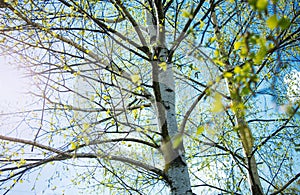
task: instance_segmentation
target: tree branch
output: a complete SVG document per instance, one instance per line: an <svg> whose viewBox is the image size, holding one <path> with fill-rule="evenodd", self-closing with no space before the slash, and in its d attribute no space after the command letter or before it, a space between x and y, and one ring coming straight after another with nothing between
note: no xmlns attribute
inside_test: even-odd
<svg viewBox="0 0 300 195"><path fill-rule="evenodd" d="M283 191L291 184L300 177L300 173L297 174L291 179L280 189L270 194L271 195L275 195L281 193Z"/></svg>

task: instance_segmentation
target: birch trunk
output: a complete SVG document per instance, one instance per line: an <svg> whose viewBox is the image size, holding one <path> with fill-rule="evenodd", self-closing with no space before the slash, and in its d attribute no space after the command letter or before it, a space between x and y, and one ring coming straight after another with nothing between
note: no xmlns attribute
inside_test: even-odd
<svg viewBox="0 0 300 195"><path fill-rule="evenodd" d="M248 125L246 121L245 115L243 109L237 109L243 104L243 100L238 91L238 86L234 86L236 85L228 79L225 79L230 96L232 101L231 102L232 106L235 116L235 127L238 131L239 136L241 141L247 164L248 181L252 195L263 195L263 191L260 180L257 168L257 163L254 154L252 155L253 146L253 142L254 142L251 130ZM212 18L214 25L217 41L221 56L226 56L226 54L220 33L220 29L219 29L217 17L214 10L212 13ZM228 60L224 60L226 71L231 69L231 67Z"/></svg>
<svg viewBox="0 0 300 195"><path fill-rule="evenodd" d="M236 127L238 131L239 136L242 143L243 149L247 162L248 181L252 195L263 195L263 192L258 172L257 167L257 163L254 155L252 155L254 138L253 137L251 130L248 125L244 114L244 110L238 109L234 109L235 117L235 121ZM243 104L242 99L239 95L238 92L233 92L239 90L234 87L234 85L227 82L228 88L230 91L230 96L232 100L232 104L233 108L235 108L239 107L239 105Z"/></svg>
<svg viewBox="0 0 300 195"><path fill-rule="evenodd" d="M178 128L176 119L175 102L175 85L171 61L171 57L165 43L165 31L163 19L163 12L161 2L156 1L150 6L152 11L147 13L147 27L150 38L150 46L152 49L153 54L152 59L152 75L155 98L155 105L158 124L158 127L162 135L162 145L161 149L164 157L165 165L165 171L167 178L167 182L170 187L172 195L188 195L192 194L190 179L187 165L185 161L184 150L182 140L178 146L174 146L174 140L181 139L178 135Z"/></svg>

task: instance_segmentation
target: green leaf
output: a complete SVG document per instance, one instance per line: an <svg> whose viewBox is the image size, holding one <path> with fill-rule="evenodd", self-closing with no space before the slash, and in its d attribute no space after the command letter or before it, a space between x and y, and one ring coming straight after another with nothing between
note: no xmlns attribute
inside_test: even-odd
<svg viewBox="0 0 300 195"><path fill-rule="evenodd" d="M266 9L268 4L268 0L257 0L256 4L256 8L261 11L265 10Z"/></svg>
<svg viewBox="0 0 300 195"><path fill-rule="evenodd" d="M276 28L278 25L278 20L276 15L272 15L274 16L269 17L266 22L267 26L272 30Z"/></svg>
<svg viewBox="0 0 300 195"><path fill-rule="evenodd" d="M201 20L199 21L200 23L199 28L202 29L204 27L205 23Z"/></svg>
<svg viewBox="0 0 300 195"><path fill-rule="evenodd" d="M136 119L138 118L138 111L139 110L135 109L133 111L132 109L133 118Z"/></svg>
<svg viewBox="0 0 300 195"><path fill-rule="evenodd" d="M163 62L159 64L159 68L160 66L164 72L165 71L167 70L167 63L165 62Z"/></svg>
<svg viewBox="0 0 300 195"><path fill-rule="evenodd" d="M265 55L263 53L265 52L258 52L258 53L253 60L254 63L257 64L261 64L263 59L264 59Z"/></svg>
<svg viewBox="0 0 300 195"><path fill-rule="evenodd" d="M83 140L86 145L89 145L90 141L90 140L86 135L85 137L84 135Z"/></svg>
<svg viewBox="0 0 300 195"><path fill-rule="evenodd" d="M210 43L212 43L217 39L214 35L214 37L210 37L209 40Z"/></svg>
<svg viewBox="0 0 300 195"><path fill-rule="evenodd" d="M242 97L243 96L247 96L246 95L250 94L251 90L250 88L246 86L246 87L243 88L241 92Z"/></svg>
<svg viewBox="0 0 300 195"><path fill-rule="evenodd" d="M290 23L289 17L288 19L285 15L284 17L281 18L278 23L278 27L279 25L283 30L289 27Z"/></svg>
<svg viewBox="0 0 300 195"><path fill-rule="evenodd" d="M222 66L225 66L225 62L224 64L221 60L215 59L213 60L215 64Z"/></svg>
<svg viewBox="0 0 300 195"><path fill-rule="evenodd" d="M221 112L223 110L222 97L219 93L217 93L214 98L215 102L214 100L214 105L212 111L213 112Z"/></svg>
<svg viewBox="0 0 300 195"><path fill-rule="evenodd" d="M110 100L110 96L105 95L104 97L103 95L103 100Z"/></svg>
<svg viewBox="0 0 300 195"><path fill-rule="evenodd" d="M243 42L235 42L234 45L234 50L238 50L243 44Z"/></svg>
<svg viewBox="0 0 300 195"><path fill-rule="evenodd" d="M90 124L88 123L84 123L83 126L83 130L87 130L90 126Z"/></svg>
<svg viewBox="0 0 300 195"><path fill-rule="evenodd" d="M233 75L233 73L229 72L225 72L224 75L225 78L231 78Z"/></svg>
<svg viewBox="0 0 300 195"><path fill-rule="evenodd" d="M255 64L259 64L262 63L262 62L266 55L267 54L266 47L261 47L260 49L255 56L253 60L253 61Z"/></svg>
<svg viewBox="0 0 300 195"><path fill-rule="evenodd" d="M240 74L241 72L241 68L238 66L237 65L234 69L234 73L236 74Z"/></svg>
<svg viewBox="0 0 300 195"><path fill-rule="evenodd" d="M258 51L255 55L253 59L253 62L256 64L260 64L265 57L267 53L266 43L266 39L265 37L261 37L257 39L257 43L260 45L260 49Z"/></svg>
<svg viewBox="0 0 300 195"><path fill-rule="evenodd" d="M196 133L197 136L203 133L205 129L204 130L204 126L198 126Z"/></svg>
<svg viewBox="0 0 300 195"><path fill-rule="evenodd" d="M74 142L71 142L71 150L75 150L78 146L78 144Z"/></svg>
<svg viewBox="0 0 300 195"><path fill-rule="evenodd" d="M133 75L131 77L132 82L135 83L139 83L140 81L140 76L137 74Z"/></svg>
<svg viewBox="0 0 300 195"><path fill-rule="evenodd" d="M188 18L192 19L191 18L193 17L191 13L188 11L187 10L183 10L182 12L182 16Z"/></svg>
<svg viewBox="0 0 300 195"><path fill-rule="evenodd" d="M93 95L91 95L90 100L90 101L94 101L95 100L95 96Z"/></svg>

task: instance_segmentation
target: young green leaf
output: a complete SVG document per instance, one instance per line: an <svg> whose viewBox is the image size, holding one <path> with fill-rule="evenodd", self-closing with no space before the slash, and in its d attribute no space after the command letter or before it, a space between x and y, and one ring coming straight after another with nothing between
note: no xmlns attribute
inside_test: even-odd
<svg viewBox="0 0 300 195"><path fill-rule="evenodd" d="M71 150L75 150L78 146L78 144L74 142L71 142Z"/></svg>
<svg viewBox="0 0 300 195"><path fill-rule="evenodd" d="M225 72L224 75L225 78L231 78L233 75L233 73L229 72Z"/></svg>
<svg viewBox="0 0 300 195"><path fill-rule="evenodd" d="M205 129L204 130L204 126L198 126L197 128L196 135L198 136L203 133Z"/></svg>
<svg viewBox="0 0 300 195"><path fill-rule="evenodd" d="M204 27L205 23L201 20L199 21L200 23L199 28L202 29Z"/></svg>
<svg viewBox="0 0 300 195"><path fill-rule="evenodd" d="M256 4L256 8L261 11L265 10L266 9L268 4L268 0L257 0Z"/></svg>
<svg viewBox="0 0 300 195"><path fill-rule="evenodd" d="M223 110L222 97L219 93L217 93L214 98L214 103L213 107L211 111L214 112L221 112Z"/></svg>
<svg viewBox="0 0 300 195"><path fill-rule="evenodd" d="M284 30L288 28L290 24L290 20L285 16L283 17L278 21L278 25Z"/></svg>
<svg viewBox="0 0 300 195"><path fill-rule="evenodd" d="M90 126L90 124L88 123L84 123L83 126L83 130L87 130Z"/></svg>
<svg viewBox="0 0 300 195"><path fill-rule="evenodd" d="M131 79L133 83L139 83L140 81L140 76L137 74L135 74L131 76Z"/></svg>
<svg viewBox="0 0 300 195"><path fill-rule="evenodd" d="M192 19L193 16L192 15L189 11L185 10L183 10L182 15L184 17Z"/></svg>
<svg viewBox="0 0 300 195"><path fill-rule="evenodd" d="M234 45L234 50L237 50L242 46L243 42L235 42Z"/></svg>
<svg viewBox="0 0 300 195"><path fill-rule="evenodd" d="M274 16L269 17L266 22L267 26L272 30L276 28L278 25L278 20L276 15L272 15Z"/></svg>
<svg viewBox="0 0 300 195"><path fill-rule="evenodd" d="M210 43L212 43L217 39L214 35L214 37L210 37L209 40Z"/></svg>
<svg viewBox="0 0 300 195"><path fill-rule="evenodd" d="M167 63L165 62L163 62L159 64L159 68L160 66L164 72L165 71L167 70Z"/></svg>

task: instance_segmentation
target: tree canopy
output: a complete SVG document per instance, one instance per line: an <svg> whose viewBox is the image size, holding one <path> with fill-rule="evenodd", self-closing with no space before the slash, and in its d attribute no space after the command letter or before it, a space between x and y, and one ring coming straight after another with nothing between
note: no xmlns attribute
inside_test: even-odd
<svg viewBox="0 0 300 195"><path fill-rule="evenodd" d="M4 112L0 114L2 120L0 138L0 190L5 194L25 180L39 179L33 173L49 166L60 165L57 175L48 178L49 187L53 178L63 178L71 172L73 185L69 188L83 188L82 191L97 194L223 194L254 194L252 195L299 193L300 164L297 158L300 143L299 124L299 68L300 10L298 1L272 0L144 0L43 0L0 0L0 43L2 54L13 56L17 65L28 73L33 85L28 94L33 103L15 112Z"/></svg>

